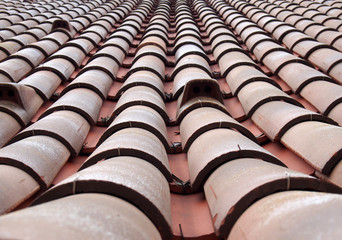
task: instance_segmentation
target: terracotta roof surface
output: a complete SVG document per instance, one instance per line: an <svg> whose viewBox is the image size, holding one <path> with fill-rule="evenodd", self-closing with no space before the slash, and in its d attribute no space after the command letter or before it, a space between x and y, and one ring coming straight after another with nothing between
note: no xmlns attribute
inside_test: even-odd
<svg viewBox="0 0 342 240"><path fill-rule="evenodd" d="M342 1L319 0L34 0L0 0L0 239L291 239L341 239L342 181L342 26Z"/></svg>

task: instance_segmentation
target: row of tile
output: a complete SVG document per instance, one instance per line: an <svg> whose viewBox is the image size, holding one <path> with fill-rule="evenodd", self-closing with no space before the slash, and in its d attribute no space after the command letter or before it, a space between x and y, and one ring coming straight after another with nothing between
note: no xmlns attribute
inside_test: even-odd
<svg viewBox="0 0 342 240"><path fill-rule="evenodd" d="M303 174L291 170L284 167L280 160L250 140L237 133L232 130L219 128L206 131L197 137L192 144L188 152L188 156L190 176L199 165L205 163L206 168L212 167L206 174L208 174L207 179L204 184L204 190L210 209L217 235L221 238L238 239L242 236L245 229L257 229L256 227L246 224L241 220L242 216L247 215L252 218L253 214L251 208L255 211L261 210L259 205L253 204L255 200L260 199L270 199L275 202L273 193L281 191L283 196L291 196L290 192L285 192L291 189L304 190L297 193L300 197L306 198L310 198L311 193L303 192L309 190L340 193L342 191L338 187ZM210 19L210 15L215 16L214 11L208 7L203 0L194 1L194 8L204 23L206 19ZM232 36L221 20L216 19L217 28L221 28L223 32L226 30L226 36ZM290 229L286 226L284 231L277 233L280 239L292 233L292 229ZM257 239L262 233L267 234L267 228L264 226L258 229L257 236L247 235ZM337 198L340 203L342 198L338 195L322 194L320 195L327 198ZM277 218L285 220L290 213L285 210ZM243 86L238 95L246 88L252 85L257 91L258 87L253 86L256 81ZM222 2L214 1L210 1L213 7L223 6ZM328 216L332 219L339 219L339 216L330 212ZM268 123L274 123L269 117L273 113L271 112L262 118L268 118ZM337 228L337 225L329 226L330 233L338 234L332 231ZM281 109L283 106L273 106L272 110ZM237 44L232 48L227 45L225 49L237 49ZM226 44L231 44L231 42L221 42L220 46ZM311 231L308 235L315 236L315 231ZM202 114L197 114L198 120L202 118ZM195 122L195 113L192 117L192 122ZM279 207L287 206L282 202ZM216 142L213 144L208 146L208 142ZM311 204L310 208L315 208L315 204ZM274 85L270 85L270 87L277 89ZM277 100L269 103L278 103ZM250 181L252 176L255 181ZM214 159L209 163L208 159ZM272 210L266 213L272 214ZM244 105L243 100L239 101ZM268 103L264 103L260 108ZM288 203L292 202L289 198ZM191 157L192 154L197 157ZM324 211L323 207L320 211Z"/></svg>
<svg viewBox="0 0 342 240"><path fill-rule="evenodd" d="M275 14L272 11L272 15L267 13L254 5L246 6L246 1L239 2L235 1L229 1L230 4L235 5L236 9L242 11L249 18L256 23L262 28L273 35L278 41L283 43L290 49L300 56L316 66L335 80L340 83L342 83L342 77L339 69L341 66L342 53L336 50L329 45L318 42L294 27L283 22L274 17ZM247 1L251 3L255 1Z"/></svg>
<svg viewBox="0 0 342 240"><path fill-rule="evenodd" d="M339 106L342 87L335 83L327 76L313 68L305 61L293 55L286 49L274 41L271 37L267 35L255 24L243 16L237 11L231 8L221 8L221 13L227 23L232 25L241 36L243 40L246 44L250 51L254 53L259 61L265 64L274 74L278 74L291 88L296 94L300 94L313 105L323 114L332 118L337 122L341 124L341 120L338 114L340 106ZM233 84L232 89L236 89L235 84L230 80L230 76L235 77L242 77L242 71L231 71L227 79L230 84ZM262 76L255 74L256 70L252 69L249 73L261 79ZM245 78L251 78L244 73ZM319 85L319 91L315 91ZM294 41L289 37L289 41Z"/></svg>
<svg viewBox="0 0 342 240"><path fill-rule="evenodd" d="M191 12L187 9L180 11L176 9L175 20L176 25L175 26L177 31L174 43L175 67L170 78L174 79L173 92L173 98L178 100L187 82L196 79L211 79L212 75L208 60L209 60L203 48L200 32L192 16ZM179 109L178 113L177 122L182 121L180 120L182 109Z"/></svg>
<svg viewBox="0 0 342 240"><path fill-rule="evenodd" d="M313 9L316 9L325 14L331 16L335 17L340 18L342 17L342 12L340 8L342 5L342 3L339 1L334 1L330 0L324 1L319 0L319 1L298 0L293 0L293 2L300 4L303 6Z"/></svg>
<svg viewBox="0 0 342 240"><path fill-rule="evenodd" d="M0 230L2 238L18 238L23 239L29 237L33 239L75 239L79 238L84 239L112 239L116 238L123 239L136 239L138 235L140 239L161 239L159 232L148 217L140 211L137 207L130 203L117 197L107 195L98 193L84 193L69 196L53 201L10 214L0 217ZM135 159L112 159L107 162L126 162L131 163ZM21 227L19 232L17 227Z"/></svg>
<svg viewBox="0 0 342 240"><path fill-rule="evenodd" d="M13 24L24 20L28 18L33 16L38 13L38 11L33 9L32 11L33 6L30 4L26 4L21 7L15 8L15 11L12 7L8 6L3 6L3 13L0 13L0 28L4 28L9 26Z"/></svg>
<svg viewBox="0 0 342 240"><path fill-rule="evenodd" d="M40 49L46 55L51 54L52 49L56 47L54 45L61 46L60 40L60 36L55 37L50 35L52 30L57 27L72 28L78 32L89 25L90 23L94 21L107 12L103 12L103 8L92 4L83 4L76 7L69 11L77 9L81 10L80 14L74 14L73 17L75 18L67 17L63 17L63 14L52 14L48 17L44 17L38 22L42 22L39 25L33 26L28 30L20 33L16 32L14 33L5 29L0 32L5 34L2 38L7 38L4 42L0 43L1 54L0 55L0 59L3 60L12 54L25 47L32 47ZM110 3L106 3L107 9L114 6ZM70 21L71 25L67 26L67 24L62 21ZM51 40L48 42L40 42L44 40ZM87 9L87 11L83 10L82 6ZM102 12L98 10L102 10ZM81 12L85 12L84 14ZM73 29L69 29L70 31Z"/></svg>
<svg viewBox="0 0 342 240"><path fill-rule="evenodd" d="M2 96L1 107L2 111L10 115L3 124L8 124L14 117L18 123L22 127L26 126L42 104L45 101L51 97L62 81L67 81L76 68L79 68L86 55L101 41L110 30L111 26L108 26L105 32L100 35L93 30L103 21L100 17L99 21L94 21L88 29L75 39L68 42L59 50L59 45L55 44L49 47L49 43L53 43L58 36L62 37L59 44L62 44L75 35L75 31L69 31L68 26L56 26L55 30L49 35L34 45L30 45L26 48L13 55L7 60L0 65L8 67L12 71L6 71L6 74L15 73L18 67L22 67L18 63L25 63L31 69L35 68L33 73L18 83L2 83ZM0 145L2 146L19 130L17 125L12 128L4 128L0 131L5 131ZM50 56L44 63L39 66L34 68L34 66L39 64L45 56ZM111 19L113 25L117 18L117 14L113 13L115 15ZM30 97L30 104L24 102ZM60 23L67 24L65 21ZM107 19L108 15L103 18ZM57 50L53 55L50 55Z"/></svg>
<svg viewBox="0 0 342 240"><path fill-rule="evenodd" d="M128 155L142 158L151 163L160 170L168 181L172 181L167 155L167 151L170 151L167 136L166 124L169 120L167 115L163 97L165 98L162 87L165 68L164 62L166 57L164 51L159 45L155 45L154 40L159 37L156 35L151 39L147 36L138 46L132 65L126 76L125 82L117 93L121 94L109 121L111 123L101 137L97 145L98 146L81 167L83 169L92 165L104 158ZM152 29L154 25L160 26L160 18L166 20L165 12L159 10L163 8L168 8L168 3L160 4L146 29ZM142 22L137 22L131 18L129 23L127 20L119 28L126 29L134 23L138 23L136 28L140 29ZM137 32L130 31L133 39Z"/></svg>
<svg viewBox="0 0 342 240"><path fill-rule="evenodd" d="M320 42L325 43L335 48L340 51L342 50L341 34L339 30L334 28L330 28L318 23L310 19L313 17L311 13L308 17L308 9L304 7L302 8L296 8L297 15L293 12L289 6L279 6L279 3L288 3L283 1L277 1L277 3L270 3L266 1L253 1L252 3L284 22L288 23L304 33ZM338 26L341 26L342 21L338 19ZM315 13L320 16L322 13Z"/></svg>
<svg viewBox="0 0 342 240"><path fill-rule="evenodd" d="M13 138L10 144L0 150L0 157L5 164L15 166L29 173L39 184L42 189L46 189L50 184L60 169L69 158L76 156L79 152L88 133L91 125L96 121L102 102L101 97L95 92L80 85L77 88L69 90L48 109L43 113L38 121L22 131ZM50 82L43 85L52 90L48 94L47 98L50 98L53 92L63 79L57 74L53 74ZM27 196L24 198L12 200L5 203L1 212L8 211L24 200ZM66 64L75 71L75 67L68 60L64 60L61 53L58 58L53 58L47 63L60 60L62 64ZM34 91L33 88L19 84L13 83L5 85L14 88L22 88L27 91ZM97 26L97 21L96 21L80 35L80 39L89 32L93 32L92 27ZM22 99L23 103L29 103L32 107L32 92L31 95L24 94L25 99ZM35 73L31 75L36 79L36 87L40 89L39 81L47 81L46 77L34 77ZM49 68L37 70L37 74L42 71L50 72L54 69ZM131 11L134 6L134 3L126 4L121 5L128 5ZM61 65L56 64L56 70L60 70ZM69 47L67 43L60 52ZM17 100L20 100L19 92L16 94ZM113 26L116 20L113 16L112 20ZM67 76L61 75L68 79L72 71ZM72 46L76 46L77 37ZM89 51L95 46L91 46L87 49ZM45 145L39 143L41 142L47 143ZM41 99L39 95L35 97ZM109 32L110 28L103 37ZM97 44L101 39L99 37ZM37 157L33 157L36 153ZM26 192L24 188L22 192ZM66 56L69 56L67 51ZM2 90L6 88L2 87Z"/></svg>
<svg viewBox="0 0 342 240"><path fill-rule="evenodd" d="M52 188L35 201L38 206L5 216L0 218L0 228L5 237L20 237L27 233L17 231L18 225L25 229L35 229L35 225L27 222L27 218L45 222L45 231L36 229L37 238L45 238L59 227L64 228L69 225L70 215L65 214L59 209L61 205L66 205L66 212L75 207L76 201L80 215L89 214L89 201L94 201L106 206L112 202L111 208L135 209L138 220L125 224L119 232L132 231L129 227L141 226L140 219L148 221L139 236L146 233L147 239L159 237L158 228L164 239L171 238L170 193L167 181L172 181L171 172L165 167L168 163L166 152L168 147L165 126L170 120L165 109L163 85L167 55L165 51L171 44L166 43L169 22L170 2L160 4L144 33L124 83L116 96L119 100L109 122L113 121L100 139L98 147L77 173ZM200 64L193 65L192 72L207 64L209 73L188 79L174 99L178 99L178 120L181 125L181 134L183 149L189 148L187 153L193 188L199 190L203 185L216 227L217 233L220 237L227 236L234 224L244 212L250 214L247 207L259 198L265 199L275 191L283 191L294 189L339 192L338 188L313 178L270 163L271 162L283 165L277 158L255 143L255 137L244 127L229 116L229 110L224 106L221 92L216 80L211 79L209 62L203 54L203 41L192 40L204 35L199 30L187 1L178 1L176 5L177 15L176 21L177 31L174 54L178 54L180 61L186 59L190 62L200 58ZM58 104L69 92L74 94L67 103L71 108L67 110L60 108L42 117L37 123L45 122L47 126L57 126L56 122L47 122L53 118L60 118L63 125L64 116L73 121L81 133L87 133L90 119L96 122L97 114L93 114L105 98L122 62L140 29L145 18L152 9L153 5L151 0L133 12L119 28L113 33L76 77L62 92ZM242 52L235 38L218 17L208 14L208 9L202 9L203 1L196 1L195 8L204 24L205 30L213 40L217 56L230 54L231 46L226 44L235 44L233 52ZM41 132L35 130L34 134L46 141L49 146L55 144L51 139L59 143L56 148L56 158L70 154L77 144L73 147L73 139L64 139L55 135L51 137L43 136ZM105 238L112 236L83 227L104 219L91 217L95 221L81 221L81 232L76 225L77 233L71 231L65 233L76 238L92 237L94 233ZM244 67L255 70L260 75L259 66L246 57ZM96 209L97 214L110 218L114 215L109 208ZM33 177L27 177L27 183L33 193L39 187ZM236 88L236 95L252 84L251 79ZM92 194L83 194L90 192L104 193L117 196L133 204L129 204L111 196ZM3 171L18 172L19 168L4 165ZM265 75L262 80L272 86L280 87ZM57 224L53 215L62 214L65 218ZM265 103L261 102L255 112L265 105L279 101L269 101ZM298 193L306 199L316 196L302 192ZM87 103L82 106L73 103L80 98ZM251 184L251 170L254 177L260 181ZM227 76L240 66L236 65L227 72ZM110 232L119 231L103 224ZM92 96L96 96L96 104L92 104ZM226 68L225 62L221 61L220 67ZM184 65L189 75L190 65ZM118 21L118 14L112 14L113 18ZM236 181L246 183L242 188ZM208 142L216 142L208 149ZM18 143L34 136L25 138L14 143ZM74 131L76 126L64 131ZM67 57L69 53L63 53L63 59ZM220 49L223 45L230 50ZM36 212L45 213L44 217ZM285 196L291 192L282 192ZM223 219L229 219L221 225ZM22 175L28 174L20 170ZM291 103L298 104L294 99ZM80 90L77 96L75 90ZM281 95L287 99L291 97Z"/></svg>
<svg viewBox="0 0 342 240"><path fill-rule="evenodd" d="M269 138L274 141L280 140L286 146L320 172L329 175L335 166L339 161L339 155L341 151L341 144L337 136L341 134L341 128L337 126L335 122L331 120L308 110L300 108L300 105L270 84L262 82L257 82L246 85L237 95L247 114L252 109L254 112L250 116L257 126L262 129ZM254 49L254 52L259 60L264 59L263 61L273 72L277 73L274 67L294 66L304 62L287 52L267 36L258 28L253 24L248 24L246 29L242 26L246 23L249 23L238 11L222 4L216 10L221 11L227 23L231 25L242 37L249 49ZM258 48L251 45L247 42L258 36L262 37L262 41L257 41L255 45L265 45L259 48L265 52L270 45L274 49L263 55L258 53ZM244 29L248 30L255 34L244 36ZM322 86L325 82L318 81L311 84ZM239 1L239 7L242 8L248 3ZM280 61L280 65L275 65L279 56L284 57ZM292 75L292 81L296 81L298 76ZM327 84L333 88L338 90L338 86ZM321 99L327 95L328 91L323 93ZM286 82L286 76L279 74ZM311 147L315 146L316 153ZM271 60L265 62L269 56ZM337 106L333 101L330 104ZM316 95L317 91L310 93ZM302 144L304 139L307 144ZM321 86L319 91L324 90ZM321 150L324 145L324 151ZM281 103L276 101L282 100Z"/></svg>
<svg viewBox="0 0 342 240"><path fill-rule="evenodd" d="M133 204L146 214L155 226L151 224L142 230L144 235L148 238L152 236L159 238L159 233L155 231L157 228L164 239L168 239L172 237L171 229L170 194L169 187L167 181L172 181L171 173L161 170L160 161L164 161L162 164L168 165L166 151L160 140L151 132L143 126L139 125L135 125L134 121L143 122L143 117L139 113L147 114L146 110L154 111L149 106L140 106L138 102L136 106L128 107L124 111L120 112L108 130L108 136L89 157L77 173L68 178L46 192L37 199L33 204L42 204L37 207L40 212L44 205L43 203L49 201L48 206L55 203L50 201L64 197L64 198L55 202L64 202L67 196L77 193L98 192L117 196ZM109 47L118 46L112 41L116 38L122 39L120 33L126 31L127 26L135 25L139 30L142 22L152 8L152 2L145 1L134 11L108 39L102 46L101 50ZM130 226L141 225L140 221L132 218ZM147 14L139 20L131 16L139 15L139 12ZM159 117L159 125L165 122L157 112L152 117ZM125 123L130 122L133 126L125 124L120 126L120 119L126 119ZM140 87L151 88L143 86L130 87L124 94L130 90ZM5 224L10 224L11 220L4 219ZM138 57L137 63L145 57ZM14 232L10 230L9 236L13 236ZM112 53L116 52L109 50L106 54ZM82 230L77 236L83 236ZM66 95L63 95L57 102L61 100ZM106 161L96 162L105 158ZM7 225L7 229L11 229L10 225ZM103 56L100 52L98 58ZM42 121L53 114L43 118ZM46 232L40 231L45 236ZM123 94L118 101L125 96ZM114 126L120 129L113 129ZM47 225L51 227L51 222ZM135 72L139 73L140 69ZM27 221L22 224L26 225ZM136 37L132 34L132 38Z"/></svg>
<svg viewBox="0 0 342 240"><path fill-rule="evenodd" d="M305 2L304 1L302 5L298 3L283 1L274 0L270 1L268 1L274 4L278 4L280 6L288 9L292 11L297 14L301 15L325 26L331 28L341 31L342 30L341 19L335 17L329 16L313 8L307 9L310 8L306 6ZM309 1L311 3L315 3L310 1ZM294 16L296 15L291 15ZM292 17L287 17L290 18Z"/></svg>
<svg viewBox="0 0 342 240"><path fill-rule="evenodd" d="M36 14L31 14L31 16L26 18L21 21L15 22L7 26L3 26L0 31L0 36L1 42L11 37L13 37L27 30L37 26L39 24L41 24L49 18L54 17L57 19L61 19L70 20L71 16L76 16L80 14L83 14L90 9L94 7L92 4L81 4L80 8L78 5L83 2L79 0L77 1L73 1L74 5L60 1L56 1L56 6L49 6L52 8L38 11L39 8L33 8L34 11L36 11Z"/></svg>

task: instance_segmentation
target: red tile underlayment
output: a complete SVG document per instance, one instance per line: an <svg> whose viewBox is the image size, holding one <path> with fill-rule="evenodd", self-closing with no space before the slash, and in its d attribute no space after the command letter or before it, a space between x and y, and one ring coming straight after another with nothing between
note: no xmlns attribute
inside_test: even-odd
<svg viewBox="0 0 342 240"><path fill-rule="evenodd" d="M280 239L300 239L305 238L340 239L342 191L342 70L342 1L322 0L129 0L62 0L0 1L0 239L113 239Z"/></svg>

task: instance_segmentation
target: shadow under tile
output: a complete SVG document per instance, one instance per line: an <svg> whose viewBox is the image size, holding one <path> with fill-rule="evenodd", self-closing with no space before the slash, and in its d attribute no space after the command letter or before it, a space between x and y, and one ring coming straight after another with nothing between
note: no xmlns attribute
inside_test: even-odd
<svg viewBox="0 0 342 240"><path fill-rule="evenodd" d="M113 112L116 105L116 102L106 100L105 102L104 100L102 107L101 107L99 115L97 120L97 124L102 125L108 125L107 120L108 119L110 118Z"/></svg>
<svg viewBox="0 0 342 240"><path fill-rule="evenodd" d="M171 210L172 214L173 234L174 235L173 239L217 239L216 235L215 235L208 204L206 200L203 192L188 195L172 194L171 192Z"/></svg>
<svg viewBox="0 0 342 240"><path fill-rule="evenodd" d="M271 142L262 146L264 148L273 154L277 157L289 168L305 174L313 175L315 171L315 170L302 159L299 157L294 153L290 151L280 143L277 143Z"/></svg>
<svg viewBox="0 0 342 240"><path fill-rule="evenodd" d="M233 98L224 99L224 104L228 111L234 119L240 122L246 119L246 115L242 107L242 106L237 97L231 97Z"/></svg>
<svg viewBox="0 0 342 240"><path fill-rule="evenodd" d="M98 142L100 138L106 130L107 129L106 127L96 126L92 126L84 142L84 144L81 150L81 153L86 154L88 154L92 153L95 149Z"/></svg>

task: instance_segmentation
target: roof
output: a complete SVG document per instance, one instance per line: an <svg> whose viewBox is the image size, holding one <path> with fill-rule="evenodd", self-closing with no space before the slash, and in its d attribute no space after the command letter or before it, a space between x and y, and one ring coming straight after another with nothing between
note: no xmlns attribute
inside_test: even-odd
<svg viewBox="0 0 342 240"><path fill-rule="evenodd" d="M0 5L0 212L0 239L234 239L341 239L342 179L342 100L342 1L278 0L130 0L63 0L13 1L1 0Z"/></svg>

